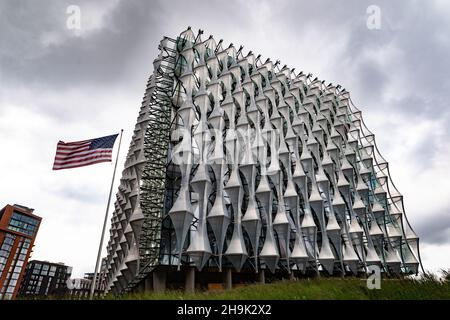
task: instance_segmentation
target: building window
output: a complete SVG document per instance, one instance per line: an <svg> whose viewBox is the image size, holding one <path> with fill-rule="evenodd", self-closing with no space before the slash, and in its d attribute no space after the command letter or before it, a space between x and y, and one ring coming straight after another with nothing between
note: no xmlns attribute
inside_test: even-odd
<svg viewBox="0 0 450 320"><path fill-rule="evenodd" d="M12 246L16 237L15 236L10 234L6 234L2 245L0 249L0 275L4 270L4 268L6 264L6 262L10 254Z"/></svg>
<svg viewBox="0 0 450 320"><path fill-rule="evenodd" d="M13 212L13 214L10 220L8 228L11 230L23 233L31 236L34 235L37 229L39 222L38 220L19 213L17 212Z"/></svg>
<svg viewBox="0 0 450 320"><path fill-rule="evenodd" d="M28 249L30 245L31 242L30 239L25 239L23 246L23 249Z"/></svg>

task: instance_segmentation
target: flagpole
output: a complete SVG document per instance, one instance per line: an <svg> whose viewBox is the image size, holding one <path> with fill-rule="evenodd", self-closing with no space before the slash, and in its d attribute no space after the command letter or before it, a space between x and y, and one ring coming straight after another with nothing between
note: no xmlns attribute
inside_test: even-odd
<svg viewBox="0 0 450 320"><path fill-rule="evenodd" d="M117 152L115 164L111 183L108 200L106 210L103 227L99 246L95 268L94 275L92 282L92 284L90 290L90 300L92 300L94 295L97 275L98 273L98 269L100 262L103 243L105 231L107 223L108 213L111 200L112 193L115 176L117 165L120 149L123 131L123 129L121 129L120 138Z"/></svg>

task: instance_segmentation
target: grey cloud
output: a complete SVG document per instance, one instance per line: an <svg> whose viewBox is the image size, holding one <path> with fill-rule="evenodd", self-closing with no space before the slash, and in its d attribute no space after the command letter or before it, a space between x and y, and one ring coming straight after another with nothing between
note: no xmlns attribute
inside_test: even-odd
<svg viewBox="0 0 450 320"><path fill-rule="evenodd" d="M426 243L433 244L442 244L450 242L450 208L447 206L437 213L422 212L428 218L417 222L415 227L413 226L417 232L422 241Z"/></svg>
<svg viewBox="0 0 450 320"><path fill-rule="evenodd" d="M97 190L88 186L84 186L83 188L68 187L67 186L58 189L52 193L57 194L61 197L66 199L71 200L81 201L87 203L91 203L93 204L98 202L99 198L103 197L104 192L100 192Z"/></svg>
<svg viewBox="0 0 450 320"><path fill-rule="evenodd" d="M365 97L371 101L381 101L383 93L389 83L389 76L388 72L381 67L376 61L370 60L364 60L354 65L355 71L352 75L356 77L358 80L356 91L359 88L371 88L371 90L365 92Z"/></svg>
<svg viewBox="0 0 450 320"><path fill-rule="evenodd" d="M355 18L352 27L348 29L349 35L346 47L336 59L347 67L348 73L339 74L345 87L364 102L364 112L397 114L407 122L415 123L424 119L435 120L450 119L450 109L448 101L450 101L450 61L448 57L450 50L450 36L444 31L450 28L448 17L434 7L432 2L383 1L374 3L380 7L382 16L381 30L372 31L365 27L365 16ZM418 145L410 154L410 159L415 162L418 169L426 169L431 159L436 155L437 147L441 142L431 130L422 144ZM394 51L399 56L394 60L387 58L376 62L374 58L383 54L386 50ZM357 7L361 9L372 3L364 1ZM450 139L450 130L446 129L444 139ZM389 90L396 90L398 95L387 95ZM355 10L350 11L356 14Z"/></svg>
<svg viewBox="0 0 450 320"><path fill-rule="evenodd" d="M85 36L77 37L72 35L73 31L66 28L66 7L71 4L79 4L83 21L83 6L88 2L63 0L65 1L46 2L39 6L32 5L31 1L6 2L0 9L1 15L0 36L5 44L6 49L0 51L0 64L3 74L10 82L14 81L18 84L58 87L68 87L77 85L94 86L110 86L115 83L129 84L130 80L142 81L142 76L135 73L138 68L147 75L151 72L153 59L157 53L157 44L163 35L174 36L189 25L203 27L205 22L218 21L225 29L229 26L245 26L244 11L233 12L240 2L203 1L185 2L122 0L104 17L104 27L98 30L94 30ZM59 32L64 38L63 43L45 46L40 39L45 32ZM191 7L206 8L201 10L190 11ZM178 26L173 30L174 24ZM36 12L35 7L39 7Z"/></svg>
<svg viewBox="0 0 450 320"><path fill-rule="evenodd" d="M143 54L143 50L147 51L148 42L155 44L160 37L159 26L161 22L159 2L151 2L151 7L148 2L136 1L120 1L110 14L105 17L104 29L90 31L89 35L77 37L70 34L74 32L66 28L66 8L72 1L48 2L41 6L33 5L29 2L6 2L2 9L2 27L0 36L6 44L7 49L1 51L0 64L5 77L20 84L59 87L68 87L78 85L98 85L114 83L130 76L127 71L136 57ZM60 32L64 38L63 43L46 46L39 39L46 32ZM152 61L149 57L146 65L148 74ZM83 1L80 5L83 20Z"/></svg>
<svg viewBox="0 0 450 320"><path fill-rule="evenodd" d="M428 118L432 118L443 115L448 116L448 105L442 99L438 100L429 98L443 96L450 97L450 81L448 75L450 71L450 61L447 57L450 50L450 37L442 31L450 27L449 20L436 10L430 2L421 2L420 6L408 5L404 2L379 1L383 18L381 30L371 31L366 28L352 28L347 48L343 54L350 59L349 62L359 59L366 59L361 65L363 67L370 62L369 58L361 54L365 51L372 51L383 50L386 46L390 46L399 51L401 55L401 61L383 61L383 67L387 69L385 80L395 77L404 80L406 96L403 104L399 104L399 101L384 101L387 106L394 104L395 108L406 115L412 113L410 99L421 99L424 103L415 111ZM373 90L373 82L369 81L361 88L364 94L369 93ZM356 72L356 81L360 81L359 77L367 77L366 72ZM401 90L398 94L405 94Z"/></svg>

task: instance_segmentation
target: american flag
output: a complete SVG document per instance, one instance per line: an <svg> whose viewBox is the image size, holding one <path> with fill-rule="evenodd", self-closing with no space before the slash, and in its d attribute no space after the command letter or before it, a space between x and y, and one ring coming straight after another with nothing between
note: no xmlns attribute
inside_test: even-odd
<svg viewBox="0 0 450 320"><path fill-rule="evenodd" d="M57 170L80 167L94 164L102 162L112 162L112 150L118 134L87 140L66 143L62 141L58 141L53 170Z"/></svg>

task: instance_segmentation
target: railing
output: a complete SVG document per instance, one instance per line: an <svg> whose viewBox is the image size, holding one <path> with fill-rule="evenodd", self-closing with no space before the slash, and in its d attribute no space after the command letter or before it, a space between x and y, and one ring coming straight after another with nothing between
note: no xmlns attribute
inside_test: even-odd
<svg viewBox="0 0 450 320"><path fill-rule="evenodd" d="M166 191L166 170L170 135L171 113L172 104L171 99L173 91L175 74L175 68L177 61L176 41L169 38L164 38L166 45L162 46L160 55L154 62L155 68L152 81L154 85L149 88L149 120L144 139L144 151L146 160L142 175L142 184L140 190L141 206L144 217L142 228L138 241L139 249L139 261L140 265L138 273L128 284L124 291L127 292L131 290L148 275L159 262L160 254L161 231Z"/></svg>

